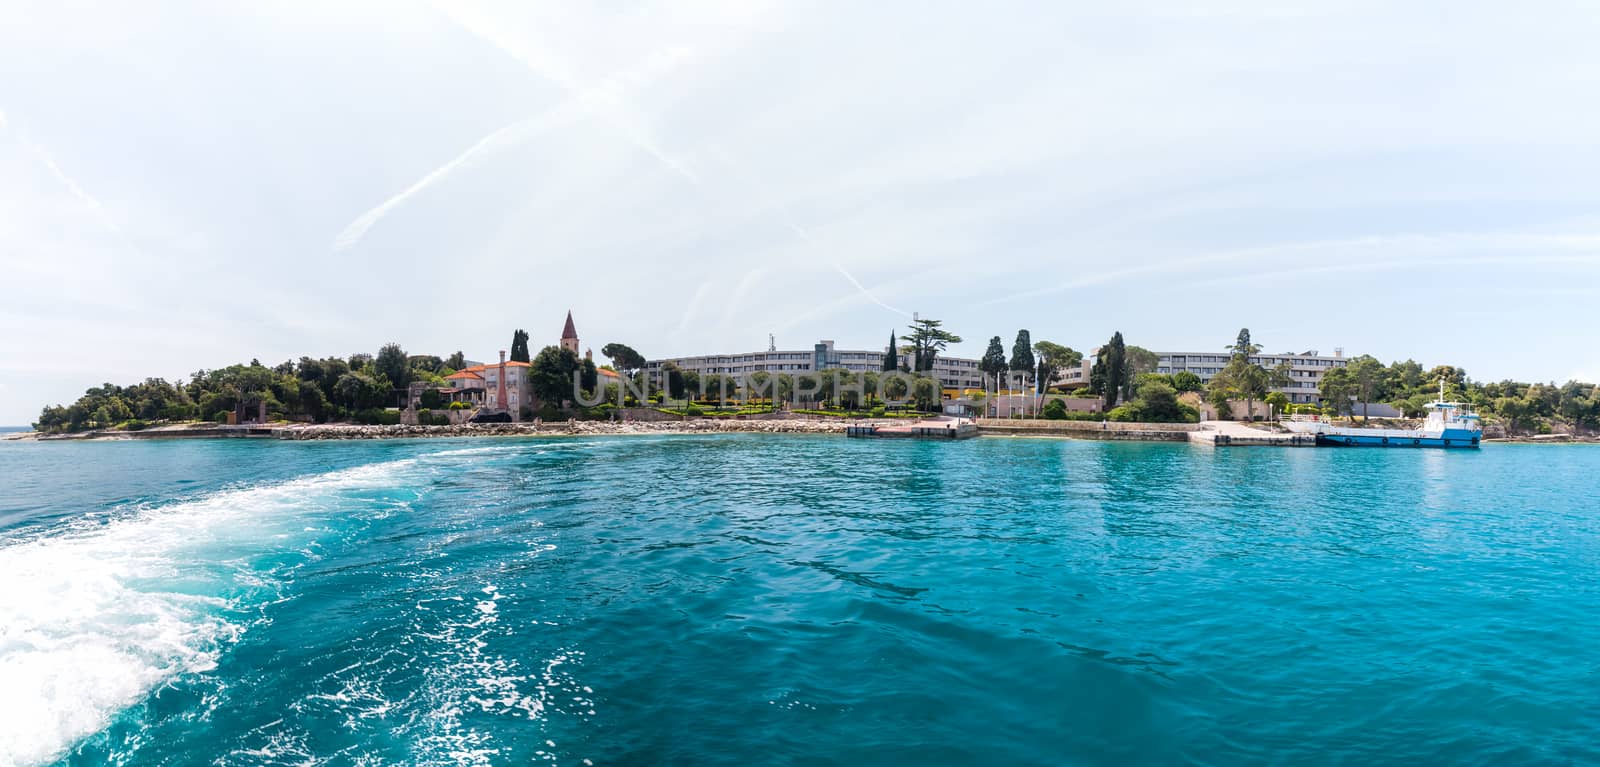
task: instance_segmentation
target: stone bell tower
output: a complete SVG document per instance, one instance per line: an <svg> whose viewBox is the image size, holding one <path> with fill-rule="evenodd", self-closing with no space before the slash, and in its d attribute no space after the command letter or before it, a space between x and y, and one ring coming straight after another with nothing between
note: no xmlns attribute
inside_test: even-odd
<svg viewBox="0 0 1600 767"><path fill-rule="evenodd" d="M560 341L560 347L565 350L571 351L575 356L578 352L579 348L579 341L570 309L567 314L563 332Z"/></svg>

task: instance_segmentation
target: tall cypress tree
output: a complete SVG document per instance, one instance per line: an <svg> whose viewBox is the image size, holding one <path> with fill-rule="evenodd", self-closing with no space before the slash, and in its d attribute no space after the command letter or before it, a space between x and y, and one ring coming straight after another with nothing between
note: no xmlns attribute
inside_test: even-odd
<svg viewBox="0 0 1600 767"><path fill-rule="evenodd" d="M883 371L893 371L899 369L898 354L896 344L897 341L895 331L891 330L889 345L883 359L882 368Z"/></svg>
<svg viewBox="0 0 1600 767"><path fill-rule="evenodd" d="M1012 370L1032 375L1036 366L1032 346L1030 332L1024 328L1018 332L1012 351L1010 366Z"/></svg>
<svg viewBox="0 0 1600 767"><path fill-rule="evenodd" d="M531 362L528 344L529 336L524 329L518 329L514 331L509 360L517 362Z"/></svg>
<svg viewBox="0 0 1600 767"><path fill-rule="evenodd" d="M1104 409L1108 412L1116 406L1127 372L1125 363L1126 349L1122 334L1117 330L1107 345L1104 355L1105 404Z"/></svg>
<svg viewBox="0 0 1600 767"><path fill-rule="evenodd" d="M988 376L992 377L996 380L998 389L998 378L1009 368L1000 337L995 335L990 341L988 347L979 364L979 369Z"/></svg>

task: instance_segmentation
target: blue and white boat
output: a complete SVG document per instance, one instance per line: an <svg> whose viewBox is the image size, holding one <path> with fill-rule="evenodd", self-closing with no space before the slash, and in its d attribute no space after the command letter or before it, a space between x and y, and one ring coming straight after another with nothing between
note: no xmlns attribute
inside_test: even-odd
<svg viewBox="0 0 1600 767"><path fill-rule="evenodd" d="M1339 427L1324 421L1295 421L1286 424L1292 432L1315 435L1317 446L1361 447L1478 448L1481 442L1482 430L1481 420L1466 403L1444 401L1444 381L1440 381L1440 399L1427 405L1428 415L1419 429L1394 429Z"/></svg>

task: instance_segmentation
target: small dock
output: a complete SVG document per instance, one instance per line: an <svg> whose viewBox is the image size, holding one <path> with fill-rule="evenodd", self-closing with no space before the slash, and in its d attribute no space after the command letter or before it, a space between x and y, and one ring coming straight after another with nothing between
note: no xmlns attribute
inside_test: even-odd
<svg viewBox="0 0 1600 767"><path fill-rule="evenodd" d="M957 418L920 420L907 423L869 423L848 425L846 429L846 436L852 438L913 439L956 440L976 437L980 434L977 425L966 419Z"/></svg>
<svg viewBox="0 0 1600 767"><path fill-rule="evenodd" d="M1205 422L1200 430L1191 432L1187 436L1191 443L1213 446L1313 447L1317 446L1314 435L1265 431L1234 422Z"/></svg>

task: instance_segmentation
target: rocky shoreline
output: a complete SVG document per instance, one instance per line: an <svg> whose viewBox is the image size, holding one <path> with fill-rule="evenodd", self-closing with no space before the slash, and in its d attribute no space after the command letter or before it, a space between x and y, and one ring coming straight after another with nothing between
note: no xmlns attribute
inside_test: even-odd
<svg viewBox="0 0 1600 767"><path fill-rule="evenodd" d="M716 419L692 419L688 420L648 422L574 421L543 423L464 424L429 426L405 425L316 424L295 424L231 427L227 426L161 427L136 432L100 431L66 435L40 435L30 432L4 435L4 439L49 441L62 440L132 441L158 439L243 438L301 440L336 440L543 436L581 436L651 434L730 433L843 434L851 421L841 420L779 419L759 420Z"/></svg>
<svg viewBox="0 0 1600 767"><path fill-rule="evenodd" d="M498 436L567 436L700 433L784 433L843 434L847 423L842 421L690 419L676 422L628 422L580 421L549 423L465 424L442 426L409 426L405 425L369 426L343 424L284 427L274 430L276 438L298 440L416 438Z"/></svg>
<svg viewBox="0 0 1600 767"><path fill-rule="evenodd" d="M214 439L237 438L304 440L414 439L441 438L736 433L791 434L843 434L850 425L878 422L819 417L762 419L706 418L663 421L566 421L546 423L462 424L437 426L334 424L279 424L260 426L224 426L197 424L161 426L137 432L101 431L54 435L20 432L0 434L0 441L126 441L164 439ZM1117 424L1118 432L1101 432L1101 424L1078 424L1070 422L980 422L980 428L991 436L1046 436L1103 439L1109 438L1181 441L1186 435L1179 431L1189 425ZM1597 444L1600 436L1565 434L1484 438L1484 444ZM1157 429L1172 427L1158 434L1122 433L1132 426Z"/></svg>

